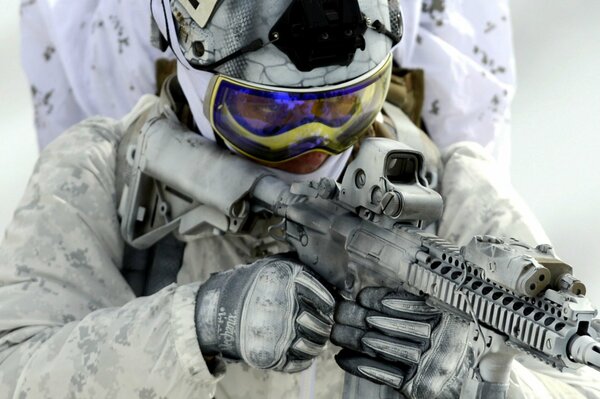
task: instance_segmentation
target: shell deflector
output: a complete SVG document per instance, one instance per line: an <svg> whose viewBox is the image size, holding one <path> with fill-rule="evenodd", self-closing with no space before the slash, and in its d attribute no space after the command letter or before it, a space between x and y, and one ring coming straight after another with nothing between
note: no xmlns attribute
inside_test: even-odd
<svg viewBox="0 0 600 399"><path fill-rule="evenodd" d="M270 31L269 38L278 49L285 53L300 71L309 71L316 68L334 65L348 66L352 61L357 49L365 50L365 44L364 34L367 29L367 20L361 11L357 0L294 0Z"/></svg>

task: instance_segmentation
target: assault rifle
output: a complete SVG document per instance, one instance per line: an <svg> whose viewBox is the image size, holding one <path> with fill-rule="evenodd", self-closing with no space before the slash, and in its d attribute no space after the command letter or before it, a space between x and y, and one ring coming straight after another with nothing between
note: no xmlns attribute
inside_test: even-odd
<svg viewBox="0 0 600 399"><path fill-rule="evenodd" d="M427 295L429 304L471 323L471 340L476 353L476 362L463 386L461 397L505 397L511 359L519 350L560 370L587 365L600 371L600 345L590 324L597 312L585 296L585 286L572 276L572 268L558 259L548 244L531 247L517 240L478 235L462 249L422 229L423 224L441 218L442 198L428 187L424 177L422 155L398 142L384 139L366 139L356 159L349 164L341 185L328 178L290 185L274 176L269 170L220 148L213 143L164 118L157 118L147 122L138 137L128 141L126 157L132 171L124 189L120 206L123 234L127 242L138 248L147 248L170 232L177 231L183 235L191 234L207 224L223 232L241 233L255 215L266 212L283 220L270 229L272 236L288 243L296 250L300 259L329 282L350 295L356 295L361 288L369 286L402 287L409 292ZM397 392L347 375L344 397L377 398L396 397Z"/></svg>

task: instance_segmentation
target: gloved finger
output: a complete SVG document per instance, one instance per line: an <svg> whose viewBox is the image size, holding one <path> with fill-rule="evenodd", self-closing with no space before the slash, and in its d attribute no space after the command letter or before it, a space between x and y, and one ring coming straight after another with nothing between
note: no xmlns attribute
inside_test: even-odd
<svg viewBox="0 0 600 399"><path fill-rule="evenodd" d="M336 324L332 330L331 340L335 345L374 357L386 359L395 362L401 362L407 364L418 364L423 354L429 347L429 340L415 341L391 337L386 335L371 331L366 331L348 326Z"/></svg>
<svg viewBox="0 0 600 399"><path fill-rule="evenodd" d="M356 328L340 324L335 324L332 329L331 336L330 338L332 343L343 348L346 348L358 352L364 352L363 347L361 340L366 333L366 331ZM374 357L375 354L372 351L371 353Z"/></svg>
<svg viewBox="0 0 600 399"><path fill-rule="evenodd" d="M375 314L375 312L369 312L372 313L366 316L366 321L370 328L374 328L391 337L404 338L417 342L428 342L431 336L433 329L438 321L437 320L413 320L406 318L391 317L383 314Z"/></svg>
<svg viewBox="0 0 600 399"><path fill-rule="evenodd" d="M391 337L375 332L367 332L361 339L362 348L368 349L361 352L370 353L375 353L377 358L383 358L395 362L401 362L408 365L413 364L416 366L420 361L423 353L427 348L428 342L414 342Z"/></svg>
<svg viewBox="0 0 600 399"><path fill-rule="evenodd" d="M332 320L333 318L333 312L335 301L332 295L326 287L313 276L304 270L303 270L295 277L296 289L299 297L304 301L310 304L328 318Z"/></svg>
<svg viewBox="0 0 600 399"><path fill-rule="evenodd" d="M315 359L304 360L300 360L294 359L296 360L291 360L286 363L284 367L280 370L286 373L294 373L302 371L310 367L314 360Z"/></svg>
<svg viewBox="0 0 600 399"><path fill-rule="evenodd" d="M435 323L430 320L414 320L406 318L391 317L383 313L367 309L351 301L340 301L338 303L334 317L335 322L341 324L364 330L368 330L374 328L389 336L421 342L427 342L431 335Z"/></svg>
<svg viewBox="0 0 600 399"><path fill-rule="evenodd" d="M365 330L367 329L366 318L368 314L368 310L365 308L352 301L340 300L337 304L334 315L334 321L337 323Z"/></svg>
<svg viewBox="0 0 600 399"><path fill-rule="evenodd" d="M401 364L396 364L368 357L355 352L344 349L335 356L336 363L345 371L351 374L371 381L378 384L384 384L392 387L396 389L400 389L404 381L409 379L409 374L413 374L412 369Z"/></svg>
<svg viewBox="0 0 600 399"><path fill-rule="evenodd" d="M300 334L308 338L317 343L322 344L326 343L329 338L332 326L331 322L314 313L308 308L302 305L296 319L296 323Z"/></svg>
<svg viewBox="0 0 600 399"><path fill-rule="evenodd" d="M441 314L438 310L426 304L424 297L418 297L402 290L395 291L387 288L371 287L367 287L360 292L357 298L357 302L362 306L374 310L393 316L419 320L437 319Z"/></svg>
<svg viewBox="0 0 600 399"><path fill-rule="evenodd" d="M316 343L305 337L299 336L290 347L290 353L294 355L295 358L302 360L306 360L311 359L317 356L322 352L324 348L324 344L320 344Z"/></svg>

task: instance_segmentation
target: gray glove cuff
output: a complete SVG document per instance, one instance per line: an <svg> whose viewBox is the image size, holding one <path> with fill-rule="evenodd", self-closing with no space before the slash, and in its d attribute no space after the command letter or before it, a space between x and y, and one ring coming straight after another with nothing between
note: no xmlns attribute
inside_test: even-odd
<svg viewBox="0 0 600 399"><path fill-rule="evenodd" d="M215 356L219 355L231 360L237 361L241 360L240 349L237 344L240 340L239 316L242 312L243 298L240 293L247 291L247 286L252 279L257 270L245 267L236 269L236 278L232 279L233 271L224 272L212 275L206 283L201 286L197 294L196 307L196 330L199 344L204 356Z"/></svg>

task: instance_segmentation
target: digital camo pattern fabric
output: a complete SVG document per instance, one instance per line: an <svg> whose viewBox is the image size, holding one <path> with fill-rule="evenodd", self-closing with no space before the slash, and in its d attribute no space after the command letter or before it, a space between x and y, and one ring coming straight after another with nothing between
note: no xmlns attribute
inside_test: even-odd
<svg viewBox="0 0 600 399"><path fill-rule="evenodd" d="M197 64L206 65L216 62L235 52L257 39L268 41L270 31L287 9L291 1L265 0L227 1L217 8L206 27L202 30L183 6L178 1L170 0L180 33L179 44L185 58ZM302 87L321 86L350 80L368 72L382 62L389 53L392 44L390 39L369 28L363 35L366 43L364 51L357 51L351 64L343 68L337 65L317 68L310 71L299 71L287 55L271 46L244 54L217 68L218 72L247 81L268 85L288 87ZM380 20L391 30L388 0L359 0L360 11L373 20ZM200 58L193 49L192 43L199 41L204 44Z"/></svg>
<svg viewBox="0 0 600 399"><path fill-rule="evenodd" d="M150 2L146 0L90 0L82 1L60 0L21 0L21 35L22 65L30 83L39 145L43 148L69 127L86 118L97 115L120 118L127 114L143 94L154 94L156 90L154 62L163 54L150 44Z"/></svg>
<svg viewBox="0 0 600 399"><path fill-rule="evenodd" d="M475 143L463 142L451 146L443 155L443 169L440 192L444 200L444 211L438 230L439 235L459 245L465 245L476 235L510 236L530 244L550 243L549 239L533 214L516 192L509 181L497 167L496 163Z"/></svg>
<svg viewBox="0 0 600 399"><path fill-rule="evenodd" d="M93 115L120 117L130 111L141 95L156 92L155 61L160 57L175 58L169 49L164 55L150 45L150 8L147 0L94 0L75 2L68 0L22 0L21 14L23 67L31 85L39 143L42 148L74 123ZM423 117L430 133L437 145L443 149L456 142L467 140L479 143L507 169L509 156L509 108L515 85L513 53L508 0L485 1L416 0L399 2L404 20L404 37L394 54L395 60L404 67L425 70L426 99Z"/></svg>
<svg viewBox="0 0 600 399"><path fill-rule="evenodd" d="M141 112L157 108L157 98L145 97L131 115L120 122L103 118L88 120L70 130L42 153L23 199L0 247L0 398L135 398L146 399L204 397L233 398L340 398L343 375L332 359L337 348L330 346L311 368L299 374L285 374L251 369L242 364L229 364L224 376L212 376L204 361L196 339L194 321L195 296L199 282L205 281L211 273L254 260L266 252L279 252L285 249L268 245L258 233L255 237L201 234L188 245L178 283L148 297L136 299L119 272L123 245L116 218L115 171L116 146L123 132ZM521 238L545 239L512 190L505 190L496 184L497 167L478 145L460 144L446 155L442 187L448 206L439 228L440 233L447 238L464 241L467 234L488 233L516 235ZM516 364L512 376L511 398L535 398L541 386L554 398L600 397L599 380L584 374L560 375L534 373ZM469 184L468 188L460 189L460 184ZM532 369L541 370L535 363Z"/></svg>
<svg viewBox="0 0 600 399"><path fill-rule="evenodd" d="M98 118L88 120L67 132L41 155L22 201L0 247L0 398L143 398L192 397L203 392L206 398L214 388L215 380L207 371L198 347L193 320L197 285L172 286L151 297L136 299L119 272L123 246L116 217L115 178L116 146L121 136L121 125L113 120Z"/></svg>
<svg viewBox="0 0 600 399"><path fill-rule="evenodd" d="M425 72L425 100L423 118L434 141L442 150L459 141L472 141L480 144L504 166L508 167L510 155L510 109L515 87L514 53L508 0L483 1L471 0L466 1L446 0L401 1L404 13L405 25L404 38L396 50L395 59L406 68L422 68Z"/></svg>

